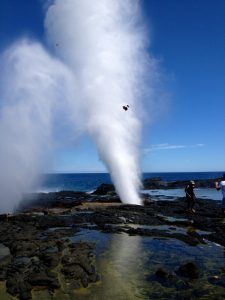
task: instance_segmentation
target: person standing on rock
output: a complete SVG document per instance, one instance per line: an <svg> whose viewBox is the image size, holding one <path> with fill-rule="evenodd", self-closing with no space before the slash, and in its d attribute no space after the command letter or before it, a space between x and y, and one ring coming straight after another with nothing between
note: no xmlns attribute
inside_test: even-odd
<svg viewBox="0 0 225 300"><path fill-rule="evenodd" d="M218 181L215 182L215 186L217 190L221 190L222 192L222 211L225 216L225 173L224 173L221 181L220 182Z"/></svg>
<svg viewBox="0 0 225 300"><path fill-rule="evenodd" d="M188 212L192 212L194 213L197 211L194 209L195 203L195 201L196 197L194 191L195 186L195 182L194 181L190 181L190 182L185 188L186 197L187 201L187 210Z"/></svg>

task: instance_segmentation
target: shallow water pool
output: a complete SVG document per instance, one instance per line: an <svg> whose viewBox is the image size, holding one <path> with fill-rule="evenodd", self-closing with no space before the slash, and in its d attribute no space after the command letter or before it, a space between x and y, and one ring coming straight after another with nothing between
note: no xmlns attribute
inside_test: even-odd
<svg viewBox="0 0 225 300"><path fill-rule="evenodd" d="M216 296L214 299L223 299L224 287L209 283L208 278L213 275L220 273L224 266L224 248L209 241L207 245L192 246L188 246L184 243L175 239L158 238L134 236L130 236L125 233L119 234L108 234L93 230L83 229L80 233L72 238L73 241L86 240L96 243L97 253L97 264L98 270L101 276L101 282L91 286L87 290L82 289L74 292L74 299L82 300L83 299L110 299L128 300L137 299L189 299L197 296L200 299L211 299ZM176 271L181 264L192 261L195 262L200 271L200 276L198 280L191 281L176 275ZM176 279L171 283L158 281L155 275L156 270L161 267L165 268L168 271L175 274Z"/></svg>

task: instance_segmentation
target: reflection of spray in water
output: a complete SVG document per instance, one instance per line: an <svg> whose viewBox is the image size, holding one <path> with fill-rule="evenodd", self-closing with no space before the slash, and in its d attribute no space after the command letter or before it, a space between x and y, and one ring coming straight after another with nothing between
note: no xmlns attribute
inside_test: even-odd
<svg viewBox="0 0 225 300"><path fill-rule="evenodd" d="M0 148L1 164L3 175L0 179L0 190L1 206L0 211L12 210L22 193L30 188L38 173L44 170L44 166L55 140L51 128L61 108L66 111L63 115L68 119L73 119L73 128L77 123L91 134L96 142L101 158L109 170L117 190L123 202L135 204L142 204L138 192L140 184L138 161L138 149L141 126L137 115L140 110L140 97L143 90L139 84L144 74L144 66L154 65L148 58L145 52L145 41L143 29L140 24L139 0L66 0L62 1L57 0L47 9L45 24L49 40L55 48L55 52L61 60L51 57L38 43L18 42L9 50L3 58L5 67L5 90L1 88L0 121L1 144ZM124 111L122 107L128 103L130 107L128 111Z"/></svg>
<svg viewBox="0 0 225 300"><path fill-rule="evenodd" d="M140 79L146 62L144 48L145 44L143 31L140 25L138 0L103 0L99 1L87 0L67 0L61 1L57 0L48 10L46 18L46 26L50 42L56 46L56 51L66 64L70 66L77 78L85 109L87 121L87 129L96 142L101 158L109 170L122 201L134 204L141 204L138 192L140 185L138 161L138 148L140 136L140 123L135 113L137 109L140 92ZM131 108L125 113L122 107L128 103Z"/></svg>
<svg viewBox="0 0 225 300"><path fill-rule="evenodd" d="M100 289L96 288L92 290L93 294L99 296L99 299L141 299L141 291L145 283L145 277L143 273L145 260L143 257L143 250L142 237L138 236L131 236L123 233L111 236L108 251L101 255L98 264L99 270L101 274L102 285Z"/></svg>

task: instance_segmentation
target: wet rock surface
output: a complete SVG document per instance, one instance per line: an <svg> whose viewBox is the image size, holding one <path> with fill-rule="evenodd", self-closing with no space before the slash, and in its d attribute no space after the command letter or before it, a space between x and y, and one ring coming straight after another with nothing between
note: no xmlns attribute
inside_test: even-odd
<svg viewBox="0 0 225 300"><path fill-rule="evenodd" d="M184 264L179 267L178 271L182 277L183 276L186 277L190 279L197 279L199 276L199 270L195 263L193 262L189 262Z"/></svg>
<svg viewBox="0 0 225 300"><path fill-rule="evenodd" d="M5 222L1 222L0 227L0 239L3 245L0 252L3 253L3 249L8 249L0 262L0 281L6 281L7 293L20 299L32 299L31 294L32 289L45 288L53 291L62 287L59 279L69 287L72 283L74 287L87 287L91 282L96 282L100 279L95 266L95 245L87 242L72 243L68 238L78 232L80 228L57 228L65 225L64 217L60 223L57 216L45 216L45 218L49 218L49 222L45 221L43 228L43 217L32 216L32 212L27 215L20 214L12 216ZM56 229L50 230L56 226Z"/></svg>
<svg viewBox="0 0 225 300"><path fill-rule="evenodd" d="M73 242L71 237L78 235L82 228L87 228L91 230L96 230L106 233L120 233L164 239L175 239L183 242L190 246L203 245L209 241L225 246L225 238L224 234L225 226L224 220L221 214L220 202L205 200L198 200L196 214L186 213L186 203L184 197L174 201L152 201L148 196L145 206L127 205L115 202L113 196L99 196L76 192L61 192L48 195L38 194L32 201L28 200L15 215L5 215L0 218L0 281L6 283L7 293L19 299L32 299L32 289L47 289L53 293L60 288L66 295L71 290L83 288L87 288L90 284L94 284L101 280L101 276L98 272L95 259L96 254L95 244L81 239L79 242ZM174 285L178 290L188 288L190 280L199 278L201 272L194 262L189 262L177 266L177 270L169 271L162 267L156 270L154 278L148 280L158 280L165 286ZM209 277L209 282L216 285L225 286L224 274Z"/></svg>

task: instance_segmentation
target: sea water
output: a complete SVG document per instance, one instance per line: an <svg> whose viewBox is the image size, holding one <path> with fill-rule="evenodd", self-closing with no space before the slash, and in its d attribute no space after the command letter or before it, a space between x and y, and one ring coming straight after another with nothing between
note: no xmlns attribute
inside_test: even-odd
<svg viewBox="0 0 225 300"><path fill-rule="evenodd" d="M135 235L131 236L125 233L118 234L110 233L104 233L100 231L87 229L82 229L69 239L73 242L94 242L96 246L96 263L98 272L100 275L100 282L89 285L88 289L68 290L66 296L65 292L59 289L55 291L54 299L62 300L66 299L87 300L147 300L154 299L158 300L165 299L199 299L203 300L220 299L224 299L224 287L220 285L210 283L208 279L212 276L220 273L224 266L224 249L219 245L205 240L205 244L200 244L196 246L191 246L179 240L166 238L144 237ZM200 270L200 278L191 281L176 275L179 266L193 260ZM160 268L164 268L174 275L175 281L171 280L161 280L155 276L155 272ZM53 298L48 290L37 291L33 292L34 300L49 300Z"/></svg>
<svg viewBox="0 0 225 300"><path fill-rule="evenodd" d="M156 199L163 200L172 200L178 197L183 197L185 196L185 192L184 189L178 188L176 189L167 189L144 190L143 192L148 194L153 197L154 200L158 200ZM202 199L217 200L215 201L221 200L222 196L220 192L219 193L216 189L210 188L196 188L195 190L195 194L197 199Z"/></svg>
<svg viewBox="0 0 225 300"><path fill-rule="evenodd" d="M41 183L35 189L35 191L40 192L55 192L64 190L77 191L91 192L95 190L100 184L105 183L112 183L109 173L66 173L68 174L61 173L56 174L46 174L41 176ZM163 181L186 180L208 179L215 178L222 178L223 172L176 172L172 173L142 173L142 179L160 177ZM164 190L160 190L144 190L145 194L146 192L153 196L178 197L182 197L185 195L183 189L176 189ZM201 188L196 189L196 196L199 198L217 200L221 200L221 193L213 189Z"/></svg>

